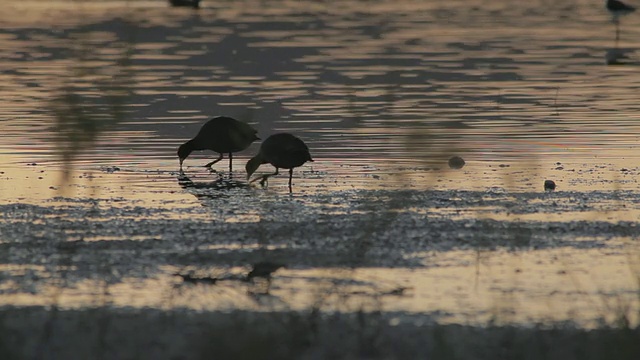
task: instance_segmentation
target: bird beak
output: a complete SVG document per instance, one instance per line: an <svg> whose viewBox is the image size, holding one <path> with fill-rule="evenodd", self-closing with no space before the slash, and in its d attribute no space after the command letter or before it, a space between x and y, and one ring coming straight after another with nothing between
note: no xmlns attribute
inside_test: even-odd
<svg viewBox="0 0 640 360"><path fill-rule="evenodd" d="M182 158L179 159L180 167L180 172L184 171L183 170L183 165L182 167L184 159Z"/></svg>

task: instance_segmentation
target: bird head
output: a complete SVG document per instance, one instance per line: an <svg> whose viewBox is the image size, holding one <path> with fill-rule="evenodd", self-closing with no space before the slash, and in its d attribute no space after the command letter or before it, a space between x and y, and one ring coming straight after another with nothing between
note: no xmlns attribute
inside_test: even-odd
<svg viewBox="0 0 640 360"><path fill-rule="evenodd" d="M192 149L188 142L183 144L178 148L177 154L179 159L180 165L180 170L182 170L182 165L184 160L189 156L192 151Z"/></svg>
<svg viewBox="0 0 640 360"><path fill-rule="evenodd" d="M247 178L248 180L251 176L258 168L263 162L261 157L259 156L261 155L256 155L256 156L250 159L247 163L245 167L247 174Z"/></svg>

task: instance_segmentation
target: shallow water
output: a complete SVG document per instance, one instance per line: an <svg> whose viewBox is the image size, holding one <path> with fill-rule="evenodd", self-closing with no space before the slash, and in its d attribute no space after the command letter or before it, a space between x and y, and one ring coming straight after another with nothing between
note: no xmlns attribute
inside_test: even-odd
<svg viewBox="0 0 640 360"><path fill-rule="evenodd" d="M623 314L637 324L639 257L636 232L640 211L638 187L638 58L632 46L640 31L635 13L622 20L622 40L615 45L614 28L602 4L588 1L514 3L505 1L332 1L205 1L201 10L168 8L163 1L104 1L100 2L38 1L11 2L0 15L4 27L0 31L0 205L3 209L0 243L10 251L3 261L6 277L0 303L6 305L48 305L54 297L64 307L93 306L97 297L92 268L79 265L71 288L59 285L58 255L44 251L37 256L15 245L24 242L85 242L109 264L130 251L161 257L157 262L126 256L131 265L113 265L119 273L109 280L109 302L115 306L222 308L308 308L324 293L352 300L349 310L362 306L414 313L434 313L438 321L460 323L573 321L587 327ZM216 155L196 152L186 160L186 179L178 177L177 146L194 135L205 120L220 113L254 124L263 139L274 132L289 131L306 140L315 161L295 170L293 195L287 195L286 176L270 179L269 188L245 187L244 163L258 148L258 143L234 157L234 178L230 181L225 158L212 174L200 167ZM249 285L231 281L217 287L186 289L173 294L178 272L237 274L246 272L253 262L274 256L290 265L276 274L271 290L279 305L237 301ZM340 247L371 237L365 253L348 246L340 257L322 247ZM607 65L605 56L615 48L630 52L624 65ZM468 162L462 170L448 170L446 160L456 153ZM541 184L551 178L558 184L558 191L546 195ZM186 259L177 263L163 259L164 251ZM88 211L98 211L91 221L82 221ZM203 259L191 253L197 249L212 257ZM227 238L232 229L243 236ZM400 295L385 294L402 287ZM341 308L338 301L326 309Z"/></svg>

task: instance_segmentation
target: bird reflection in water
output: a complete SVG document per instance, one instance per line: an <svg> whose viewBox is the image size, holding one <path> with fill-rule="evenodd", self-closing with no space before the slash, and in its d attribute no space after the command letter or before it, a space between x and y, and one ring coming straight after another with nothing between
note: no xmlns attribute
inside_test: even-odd
<svg viewBox="0 0 640 360"><path fill-rule="evenodd" d="M627 65L633 63L634 61L632 56L629 56L635 52L635 50L615 47L615 48L608 49L605 55L606 65Z"/></svg>
<svg viewBox="0 0 640 360"><path fill-rule="evenodd" d="M269 295L271 287L272 274L281 268L286 268L286 265L283 263L267 261L261 261L256 263L255 263L245 279L246 282L259 285L257 286L259 287L249 290L248 294L258 295L263 294ZM262 280L257 282L258 279Z"/></svg>
<svg viewBox="0 0 640 360"><path fill-rule="evenodd" d="M615 26L615 39L614 48L608 49L605 55L605 60L608 65L618 65L629 64L631 60L630 54L635 51L632 49L619 48L620 34L620 17L633 13L636 9L632 6L626 4L618 0L607 0L606 7L612 17L611 19Z"/></svg>
<svg viewBox="0 0 640 360"><path fill-rule="evenodd" d="M180 172L177 179L180 186L199 199L212 199L230 196L234 190L247 188L250 186L245 182L237 181L233 179L232 174L226 175L218 172L218 179L211 181L193 182L184 172Z"/></svg>

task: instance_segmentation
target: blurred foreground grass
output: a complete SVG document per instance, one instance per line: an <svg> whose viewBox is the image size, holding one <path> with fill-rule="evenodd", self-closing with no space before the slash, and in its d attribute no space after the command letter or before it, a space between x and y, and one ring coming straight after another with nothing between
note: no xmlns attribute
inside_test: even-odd
<svg viewBox="0 0 640 360"><path fill-rule="evenodd" d="M169 311L142 309L137 310L104 308L58 311L52 322L50 336L43 339L41 332L51 313L43 308L5 308L0 311L0 356L4 359L178 359L235 359L239 360L282 359L510 359L586 360L599 359L636 360L640 354L640 330L609 328L590 330L573 328L570 324L554 327L477 327L461 325L440 325L407 318L402 314L386 314L368 312L321 314L314 312L200 312L177 309Z"/></svg>
<svg viewBox="0 0 640 360"><path fill-rule="evenodd" d="M63 183L67 181L72 171L75 158L79 155L92 149L101 136L126 119L126 108L134 92L135 76L132 64L132 58L134 51L136 30L132 23L124 21L122 25L130 27L129 40L109 42L108 52L116 55L107 57L104 50L93 42L90 35L82 34L76 35L73 42L76 46L71 52L71 56L67 61L69 66L65 75L60 78L60 83L48 105L53 116L52 137L57 149L57 154L63 164Z"/></svg>

